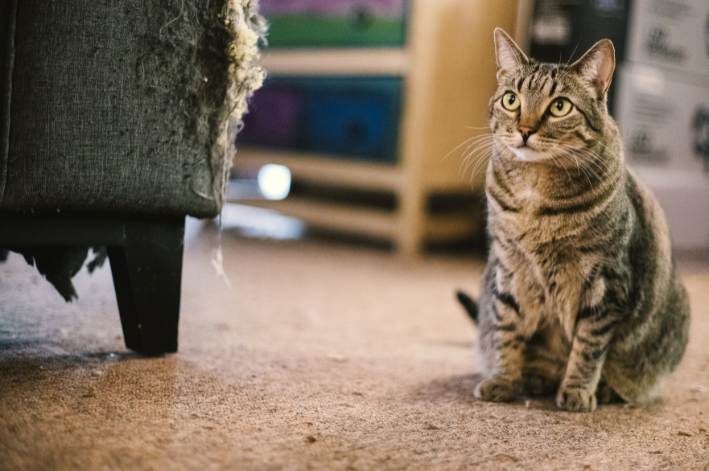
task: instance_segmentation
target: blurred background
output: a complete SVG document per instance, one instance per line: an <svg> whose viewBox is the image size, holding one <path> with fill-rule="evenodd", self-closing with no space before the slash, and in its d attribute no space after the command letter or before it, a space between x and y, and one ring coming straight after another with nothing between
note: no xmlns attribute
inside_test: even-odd
<svg viewBox="0 0 709 471"><path fill-rule="evenodd" d="M501 26L535 59L550 62L574 61L601 38L610 38L616 47L617 64L608 104L623 133L628 164L652 187L667 214L676 250L709 250L709 1L700 0L260 0L261 9L271 26L262 48L263 64L269 75L265 85L252 97L244 128L239 134L225 219L256 235L296 238L314 232L376 242L409 256L440 248L484 245L483 182L486 154L475 150L486 132L489 99L496 89L493 29Z"/></svg>

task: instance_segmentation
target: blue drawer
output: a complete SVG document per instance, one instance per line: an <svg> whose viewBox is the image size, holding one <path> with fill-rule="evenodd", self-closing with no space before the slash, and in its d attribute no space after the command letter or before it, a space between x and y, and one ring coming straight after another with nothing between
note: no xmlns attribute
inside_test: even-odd
<svg viewBox="0 0 709 471"><path fill-rule="evenodd" d="M401 112L402 79L398 77L359 77L353 78L331 77L272 77L252 98L249 106L250 112L245 118L245 126L237 141L238 146L249 145L253 146L319 153L353 159L393 163L397 162L397 148L399 137L399 120Z"/></svg>

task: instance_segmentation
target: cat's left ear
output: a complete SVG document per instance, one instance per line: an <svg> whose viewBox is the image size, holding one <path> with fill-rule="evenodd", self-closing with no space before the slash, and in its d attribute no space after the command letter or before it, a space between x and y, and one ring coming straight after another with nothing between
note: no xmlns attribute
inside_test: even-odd
<svg viewBox="0 0 709 471"><path fill-rule="evenodd" d="M611 41L607 39L603 39L595 44L586 54L573 64L570 68L576 72L584 83L597 98L602 98L606 94L611 83L612 77L615 67L615 52L614 47Z"/></svg>

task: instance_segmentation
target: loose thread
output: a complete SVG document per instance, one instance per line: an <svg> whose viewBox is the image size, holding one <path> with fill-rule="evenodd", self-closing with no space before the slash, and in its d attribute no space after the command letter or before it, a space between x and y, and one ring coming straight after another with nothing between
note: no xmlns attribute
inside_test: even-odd
<svg viewBox="0 0 709 471"><path fill-rule="evenodd" d="M221 212L218 217L217 242L217 247L214 252L214 255L211 262L212 265L215 270L217 278L221 278L229 289L230 290L232 289L232 285L224 269L222 247L222 236L223 228L222 217Z"/></svg>

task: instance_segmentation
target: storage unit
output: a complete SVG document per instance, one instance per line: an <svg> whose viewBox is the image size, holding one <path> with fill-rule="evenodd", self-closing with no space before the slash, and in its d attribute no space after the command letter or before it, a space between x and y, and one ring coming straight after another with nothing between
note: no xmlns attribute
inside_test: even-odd
<svg viewBox="0 0 709 471"><path fill-rule="evenodd" d="M516 0L413 0L406 5L402 0L336 1L328 2L313 0L298 2L270 0L287 10L307 3L310 13L334 10L345 13L354 4L407 20L402 27L407 39L399 48L386 41L343 40L325 36L314 42L318 31L309 31L301 45L330 44L319 48L304 48L278 31L278 22L272 21L274 43L283 47L263 50L263 65L270 77L261 96L255 95L244 136L251 146L239 142L234 164L235 172L252 173L267 163L288 166L297 187L316 191L296 192L282 201L249 201L245 203L272 208L319 227L392 241L402 254L418 254L427 243L467 238L484 228L484 219L467 204L472 200L481 200L485 164L480 164L476 180L471 177L472 166L464 161L468 140L487 132L488 103L496 88L493 31L498 26L514 33L517 10ZM261 0L268 19L269 1ZM356 22L360 13L349 14Z"/></svg>

